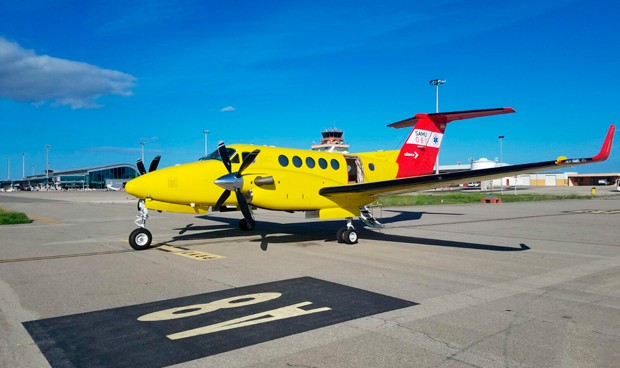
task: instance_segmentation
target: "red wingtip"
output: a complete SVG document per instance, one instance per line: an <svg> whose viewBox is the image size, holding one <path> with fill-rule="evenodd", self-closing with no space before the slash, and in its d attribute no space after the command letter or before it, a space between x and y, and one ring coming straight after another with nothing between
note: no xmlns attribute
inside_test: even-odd
<svg viewBox="0 0 620 368"><path fill-rule="evenodd" d="M592 158L592 161L602 161L606 160L609 156L611 151L612 144L615 130L615 126L612 124L610 126L602 147L600 151L597 155Z"/></svg>

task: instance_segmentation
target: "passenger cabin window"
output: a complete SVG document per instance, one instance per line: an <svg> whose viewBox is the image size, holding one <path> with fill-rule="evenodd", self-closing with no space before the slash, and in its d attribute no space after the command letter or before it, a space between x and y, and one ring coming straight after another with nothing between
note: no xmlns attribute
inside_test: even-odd
<svg viewBox="0 0 620 368"><path fill-rule="evenodd" d="M319 167L323 169L326 169L327 167L327 161L325 159L321 158L318 161Z"/></svg>
<svg viewBox="0 0 620 368"><path fill-rule="evenodd" d="M336 159L332 159L330 163L331 163L331 167L335 170L338 170L339 168L339 163Z"/></svg>
<svg viewBox="0 0 620 368"><path fill-rule="evenodd" d="M315 162L313 158L309 157L307 157L306 160L306 166L311 169L315 167Z"/></svg>
<svg viewBox="0 0 620 368"><path fill-rule="evenodd" d="M368 166L371 171L374 171L375 169L375 165L372 163L370 163L369 166Z"/></svg>
<svg viewBox="0 0 620 368"><path fill-rule="evenodd" d="M280 155L278 159L279 162L282 167L287 167L289 163L289 158L284 155Z"/></svg>
<svg viewBox="0 0 620 368"><path fill-rule="evenodd" d="M296 156L294 156L292 160L295 167L300 168L302 165L302 161L300 157Z"/></svg>

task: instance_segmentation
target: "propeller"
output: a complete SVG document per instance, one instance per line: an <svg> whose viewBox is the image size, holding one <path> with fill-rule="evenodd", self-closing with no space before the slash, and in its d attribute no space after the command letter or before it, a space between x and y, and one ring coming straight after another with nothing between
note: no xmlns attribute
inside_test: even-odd
<svg viewBox="0 0 620 368"><path fill-rule="evenodd" d="M240 209L249 228L250 229L254 228L255 223L247 201L241 190L243 187L243 181L242 174L253 161L260 152L261 151L257 149L248 154L243 161L238 171L233 173L230 159L225 143L221 142L218 145L218 152L228 172L229 173L215 180L215 184L225 189L214 207L214 210L219 210L225 201L229 198L230 194L234 191Z"/></svg>
<svg viewBox="0 0 620 368"><path fill-rule="evenodd" d="M158 155L153 158L153 159L149 167L149 171L147 172L152 172L156 170L158 166L161 157L162 156ZM140 175L143 175L147 173L145 166L142 160L143 159L138 159L136 163Z"/></svg>

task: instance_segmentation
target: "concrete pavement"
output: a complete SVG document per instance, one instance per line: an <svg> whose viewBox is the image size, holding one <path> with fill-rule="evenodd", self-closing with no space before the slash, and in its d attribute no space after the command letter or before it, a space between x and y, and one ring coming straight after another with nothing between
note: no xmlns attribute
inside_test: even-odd
<svg viewBox="0 0 620 368"><path fill-rule="evenodd" d="M75 315L86 316L84 328L105 330L97 316L107 313L120 316L166 304L182 307L187 298L222 299L221 293L252 292L266 285L283 295L263 304L234 308L230 302L224 309L231 315L220 320L177 319L172 332L243 319L257 311L272 319L289 289L275 290L289 280L317 279L356 299L358 291L371 293L370 305L386 298L412 303L383 312L350 315L348 319L304 328L332 313L327 311L306 316L301 310L329 306L330 298L320 303L308 293L309 304L282 318L299 329L290 334L263 340L210 355L207 348L201 357L177 361L178 367L471 367L615 367L620 359L620 245L618 227L620 216L620 196L589 200L392 208L377 209L375 213L387 226L381 231L360 230L360 242L352 247L336 243L335 234L344 221L309 221L301 215L257 210L257 229L249 233L237 230L238 212L202 217L154 212L146 225L153 232L156 248L135 252L127 245L127 236L134 227L135 201L122 192L0 193L0 206L28 213L36 220L31 224L0 226L0 366L17 367L67 366L74 355L96 366L123 366L121 349L118 360L98 361L99 350L71 352L72 344L62 345L67 332L53 328L56 321L70 325ZM217 332L218 340L248 338L257 333L268 334L268 323L244 326L237 321L232 332ZM53 354L22 325L29 320L51 328L57 355ZM120 324L112 338L120 347L133 339L149 339L154 330L137 330ZM194 341L190 337L165 354L176 354ZM158 347L144 343L145 352L157 355ZM201 308L185 308L175 313L193 313ZM70 337L79 342L79 329ZM303 295L304 283L295 292ZM255 303L246 297L239 303Z"/></svg>

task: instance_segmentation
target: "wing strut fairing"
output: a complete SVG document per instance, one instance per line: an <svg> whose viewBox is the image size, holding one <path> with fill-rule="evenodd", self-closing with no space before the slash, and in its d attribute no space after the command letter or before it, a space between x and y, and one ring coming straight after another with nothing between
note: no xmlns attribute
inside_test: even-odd
<svg viewBox="0 0 620 368"><path fill-rule="evenodd" d="M510 175L515 175L544 170L549 170L603 161L608 158L611 150L615 130L615 126L611 124L601 149L597 155L589 158L579 158L569 159L565 157L560 157L553 161L547 161L475 170L470 170L448 173L404 178L374 182L320 188L319 194L326 196L336 196L357 193L369 196L375 196L383 194L392 194L418 191L446 186L446 185L459 184L469 181L487 180Z"/></svg>

